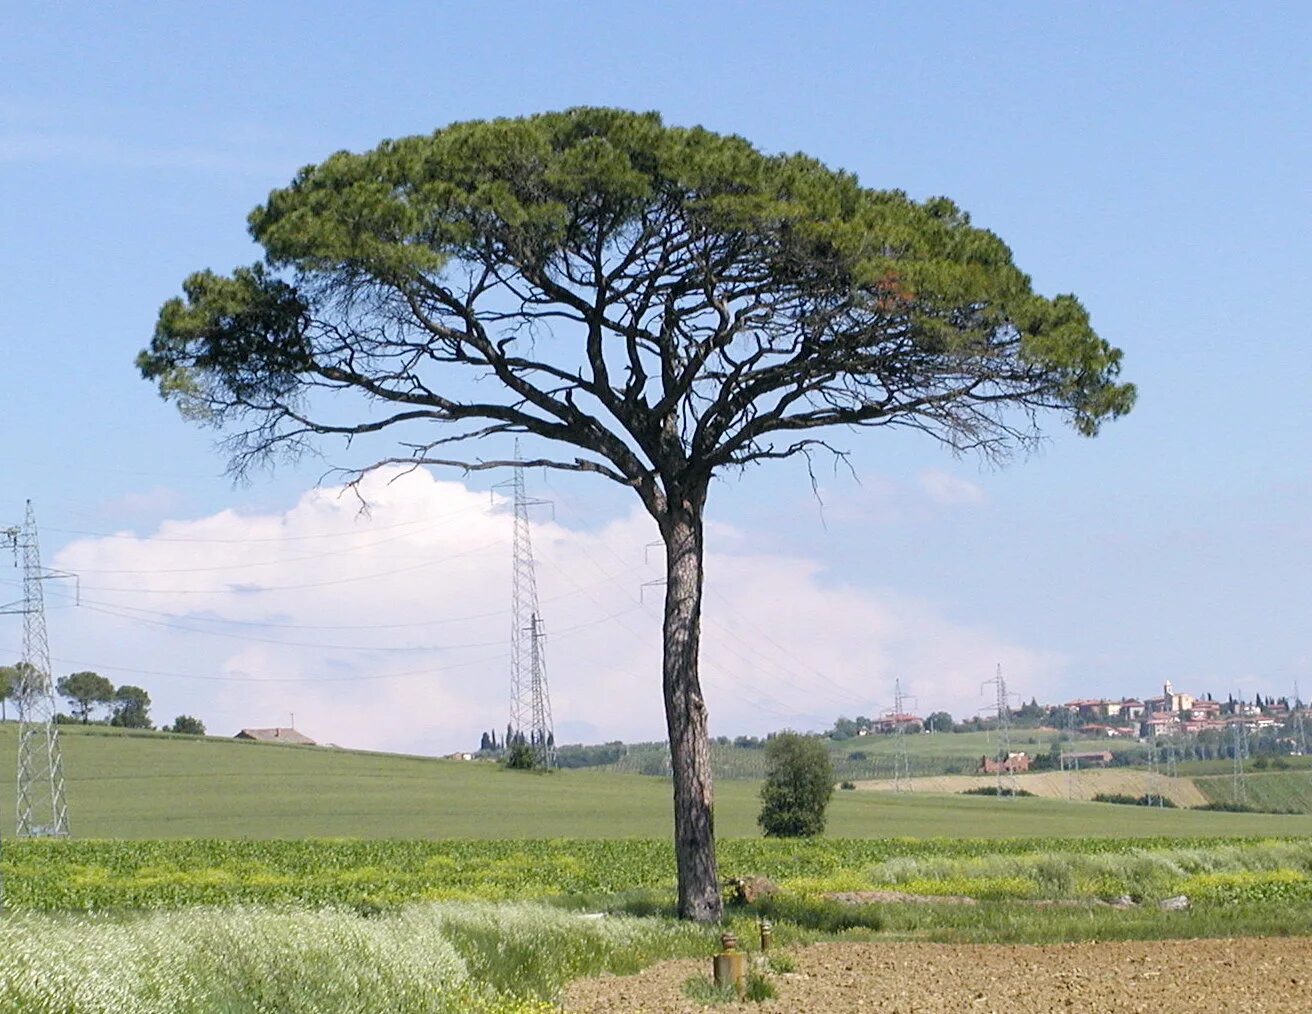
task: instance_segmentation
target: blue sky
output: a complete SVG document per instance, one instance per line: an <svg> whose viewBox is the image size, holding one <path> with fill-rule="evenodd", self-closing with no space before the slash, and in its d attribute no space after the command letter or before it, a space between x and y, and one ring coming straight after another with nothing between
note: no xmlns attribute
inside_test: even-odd
<svg viewBox="0 0 1312 1014"><path fill-rule="evenodd" d="M1308 111L1312 17L1304 5L1144 4L474 4L54 5L15 2L0 15L0 346L3 350L0 518L18 517L24 497L36 500L52 561L80 531L152 533L162 520L288 511L322 471L311 461L233 488L208 433L183 424L131 367L161 304L195 268L226 269L257 257L243 229L246 212L304 162L459 120L596 103L662 111L667 121L741 133L766 150L804 150L877 186L951 197L1006 240L1041 292L1077 292L1101 333L1126 351L1126 376L1141 386L1140 407L1091 442L1053 427L1043 452L997 471L910 437L845 436L861 480L826 476L824 521L799 466L764 469L716 488L710 514L728 530L723 551L809 561L816 589L853 589L918 605L946 629L979 631L979 679L990 675L995 643L1047 662L1018 666L1019 690L1045 698L1078 692L1145 693L1168 677L1188 689L1287 691L1296 678L1312 688L1312 495L1309 327L1304 295L1312 268L1312 131ZM596 532L630 514L622 491L552 478L561 524ZM177 681L142 679L166 708L223 708ZM876 708L903 658L843 677ZM772 706L797 717L841 709L781 683ZM933 671L899 672L926 699L961 693ZM51 616L54 643L80 644L86 623L71 609ZM153 669L111 638L89 660ZM184 650L151 642L146 627L131 636L139 654ZM776 714L743 715L744 725L778 724ZM0 619L0 650L18 641Z"/></svg>

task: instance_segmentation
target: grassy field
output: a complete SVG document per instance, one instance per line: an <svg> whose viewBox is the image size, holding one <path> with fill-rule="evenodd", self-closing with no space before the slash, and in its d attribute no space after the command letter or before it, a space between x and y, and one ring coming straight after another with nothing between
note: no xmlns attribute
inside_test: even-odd
<svg viewBox="0 0 1312 1014"><path fill-rule="evenodd" d="M1115 768L1082 770L1076 777L1060 770L1020 774L1014 778L1017 788L1045 798L1084 801L1092 800L1096 794L1120 794L1138 796L1148 793L1161 794L1181 807L1192 807L1212 801L1189 778L1154 775L1142 768L1121 767ZM972 775L933 775L914 778L911 783L912 792L960 793L980 786L995 784L994 780ZM893 791L897 784L888 779L856 783L858 790Z"/></svg>
<svg viewBox="0 0 1312 1014"><path fill-rule="evenodd" d="M912 734L903 737L912 773L916 775L962 774L973 771L981 756L995 754L1000 747L997 735L987 732ZM892 735L869 735L840 741L825 740L838 779L858 780L891 777L898 741ZM710 753L713 771L717 779L761 779L764 775L764 755L761 749L712 742ZM620 760L600 767L606 770L624 773L660 774L668 771L668 750L663 743L629 744ZM1053 730L1022 729L1014 731L1010 742L1013 750L1026 751L1032 756L1048 752L1053 742L1061 739L1061 733ZM1088 751L1125 748L1124 744L1110 743L1106 740L1077 740L1065 745L1069 750Z"/></svg>
<svg viewBox="0 0 1312 1014"><path fill-rule="evenodd" d="M1247 804L1260 809L1275 811L1292 811L1301 814L1312 813L1312 772L1301 770L1251 772L1245 777L1244 794ZM1210 802L1234 803L1234 782L1230 773L1195 777L1193 781Z"/></svg>
<svg viewBox="0 0 1312 1014"><path fill-rule="evenodd" d="M31 842L6 845L5 873L13 900L0 922L0 1009L67 1014L245 1012L379 1012L518 1014L550 1011L567 981L581 975L633 971L664 957L712 954L718 930L671 921L672 873L668 843L655 841L355 842L214 842ZM803 842L736 839L724 843L725 868L769 874L782 891L753 905L729 904L726 923L750 950L760 916L772 919L778 951L819 940L1039 942L1312 933L1312 846L1305 840L816 840ZM976 904L843 903L825 893L868 889L975 898ZM1187 911L1162 911L1156 901L1182 892L1193 902ZM510 901L438 900L451 888ZM558 890L570 891L552 906L516 900ZM1136 902L1121 910L1101 900L1124 895Z"/></svg>
<svg viewBox="0 0 1312 1014"><path fill-rule="evenodd" d="M668 837L671 828L669 784L665 779L597 770L563 771L544 776L503 770L491 764L248 743L224 739L121 734L118 730L65 727L62 737L72 832L78 838L260 838L349 837L378 838ZM1312 817L1116 808L1051 799L1016 799L839 791L830 807L829 834L844 837L929 836L1015 837L1020 836L1273 835L1312 834ZM727 780L717 785L716 830L724 837L756 835L757 785L745 780ZM15 755L14 725L0 726L0 757ZM12 780L0 779L0 814L13 813Z"/></svg>
<svg viewBox="0 0 1312 1014"><path fill-rule="evenodd" d="M671 892L676 875L669 841L653 839L355 840L340 839L272 840L190 839L149 841L27 841L8 844L2 862L9 908L24 911L97 911L229 904L386 906L434 900L509 901L561 896L606 898L640 891ZM868 839L722 839L717 850L723 877L766 875L797 896L898 886L917 894L962 894L998 900L1172 894L1192 875L1288 869L1298 875L1300 896L1307 896L1312 850L1305 839L1168 838Z"/></svg>

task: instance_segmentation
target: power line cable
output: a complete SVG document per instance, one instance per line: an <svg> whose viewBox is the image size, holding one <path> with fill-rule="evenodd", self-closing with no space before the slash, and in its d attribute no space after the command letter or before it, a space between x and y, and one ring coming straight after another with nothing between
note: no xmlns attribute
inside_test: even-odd
<svg viewBox="0 0 1312 1014"><path fill-rule="evenodd" d="M98 606L83 604L88 611L141 624L210 636L269 644L286 647L306 647L330 650L374 652L402 652L447 651L480 647L490 647L504 644L504 637L489 641L439 645L378 646L296 641L266 638L244 633L208 630L165 621L134 616ZM553 633L553 637L563 637L573 632L606 622L624 613L634 611L631 607L605 617L561 629Z"/></svg>
<svg viewBox="0 0 1312 1014"><path fill-rule="evenodd" d="M151 588L84 585L85 589L91 591L132 594L205 595L240 593L254 594L275 591L302 590L360 582L412 572L455 559L466 557L504 544L505 539L498 539L465 551L423 561L406 567L364 575L357 575L329 580L287 585L234 585L206 589L184 588L157 589Z"/></svg>

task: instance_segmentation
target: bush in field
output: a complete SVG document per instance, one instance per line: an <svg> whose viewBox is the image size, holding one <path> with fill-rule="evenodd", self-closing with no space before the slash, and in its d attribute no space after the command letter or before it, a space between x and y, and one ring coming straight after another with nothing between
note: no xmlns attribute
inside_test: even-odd
<svg viewBox="0 0 1312 1014"><path fill-rule="evenodd" d="M505 766L510 769L517 770L531 770L537 765L533 749L526 742L515 742L509 749L505 761Z"/></svg>
<svg viewBox="0 0 1312 1014"><path fill-rule="evenodd" d="M1124 805L1153 806L1168 808L1176 808L1176 803L1170 799L1163 796L1148 794L1137 796L1121 793L1099 793L1092 796L1092 801L1097 802Z"/></svg>
<svg viewBox="0 0 1312 1014"><path fill-rule="evenodd" d="M825 826L825 811L833 792L834 774L829 753L820 740L789 732L783 732L771 738L764 747L767 770L766 779L761 791L762 807L757 821L767 837L810 837L822 834Z"/></svg>
<svg viewBox="0 0 1312 1014"><path fill-rule="evenodd" d="M1004 790L1000 791L997 785L981 786L962 790L960 794L971 795L989 796L1012 795L1019 797L1031 797L1036 796L1034 792L1021 788Z"/></svg>

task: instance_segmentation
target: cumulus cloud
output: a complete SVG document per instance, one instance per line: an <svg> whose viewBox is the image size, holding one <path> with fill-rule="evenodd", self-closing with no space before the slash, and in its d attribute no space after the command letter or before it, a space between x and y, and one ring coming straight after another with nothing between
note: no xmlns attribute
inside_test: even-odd
<svg viewBox="0 0 1312 1014"><path fill-rule="evenodd" d="M151 535L83 538L64 547L51 564L81 574L83 606L51 615L56 671L95 667L117 683L139 683L151 691L157 721L184 712L201 716L214 733L230 734L245 726L283 725L294 711L297 727L320 741L355 747L434 753L475 746L480 730L506 726L512 520L505 500L420 471L372 475L363 488L370 514L338 489L311 490L285 511L252 515L226 511L198 519L165 521ZM707 563L703 667L714 735L826 726L838 713L874 715L890 705L893 678L918 695L921 709L968 710L998 659L1017 689L1052 681L1063 660L1010 642L995 631L946 618L934 604L882 589L840 583L811 560L750 550L751 542L715 525ZM532 526L551 695L560 741L661 738L659 553L643 554L657 534L651 521L637 510L599 525L577 517L545 515Z"/></svg>

